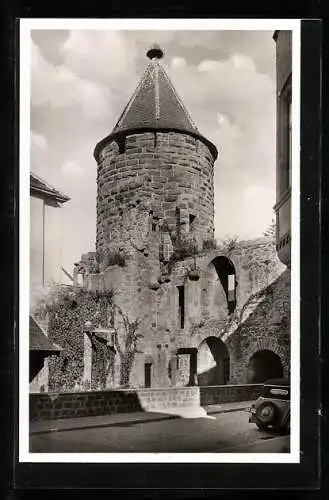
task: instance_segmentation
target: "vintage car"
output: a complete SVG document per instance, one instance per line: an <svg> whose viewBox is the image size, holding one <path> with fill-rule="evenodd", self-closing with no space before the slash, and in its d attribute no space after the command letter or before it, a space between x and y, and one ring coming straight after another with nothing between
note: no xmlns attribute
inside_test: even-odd
<svg viewBox="0 0 329 500"><path fill-rule="evenodd" d="M265 382L259 397L247 410L249 413L249 422L254 423L262 430L271 429L276 432L290 433L290 384L289 380L283 379L272 379Z"/></svg>

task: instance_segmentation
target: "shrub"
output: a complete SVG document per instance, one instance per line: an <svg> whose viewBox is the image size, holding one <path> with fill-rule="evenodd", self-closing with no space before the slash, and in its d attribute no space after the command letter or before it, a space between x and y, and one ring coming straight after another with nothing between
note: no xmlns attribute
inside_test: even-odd
<svg viewBox="0 0 329 500"><path fill-rule="evenodd" d="M183 260L189 257L195 256L198 252L197 246L195 242L184 238L177 238L173 252L169 259L168 266L168 271L171 271L175 263Z"/></svg>
<svg viewBox="0 0 329 500"><path fill-rule="evenodd" d="M234 237L228 237L222 240L218 246L224 253L228 255L229 254L236 249L239 244L239 240L237 236L232 236Z"/></svg>
<svg viewBox="0 0 329 500"><path fill-rule="evenodd" d="M105 257L105 262L104 262L106 266L118 265L123 268L126 264L126 256L123 252L118 249L114 249L109 251Z"/></svg>
<svg viewBox="0 0 329 500"><path fill-rule="evenodd" d="M203 250L210 250L215 249L217 248L217 244L216 240L212 239L208 239L203 242Z"/></svg>

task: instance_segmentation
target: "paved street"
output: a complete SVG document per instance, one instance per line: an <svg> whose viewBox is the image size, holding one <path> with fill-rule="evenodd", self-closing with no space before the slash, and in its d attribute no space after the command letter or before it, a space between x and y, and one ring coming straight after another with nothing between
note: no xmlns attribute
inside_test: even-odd
<svg viewBox="0 0 329 500"><path fill-rule="evenodd" d="M248 414L242 410L228 413L214 414L207 418L184 419L182 418L144 422L133 421L127 422L117 422L108 427L102 427L36 434L30 436L30 451L60 453L70 452L81 453L86 452L90 453L119 452L164 453L187 452L193 453L206 452L226 452L230 453L259 452L289 452L289 437L279 437L274 434L258 430L256 426L248 423Z"/></svg>

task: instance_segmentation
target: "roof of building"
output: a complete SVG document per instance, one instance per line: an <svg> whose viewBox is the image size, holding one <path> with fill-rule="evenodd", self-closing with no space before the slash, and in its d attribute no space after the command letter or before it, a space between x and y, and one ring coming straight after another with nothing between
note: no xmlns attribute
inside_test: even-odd
<svg viewBox="0 0 329 500"><path fill-rule="evenodd" d="M30 346L29 344L30 351L40 351L54 354L60 352L61 348L51 343L36 320L30 315L29 318L29 334Z"/></svg>
<svg viewBox="0 0 329 500"><path fill-rule="evenodd" d="M273 40L276 41L277 39L278 34L280 30L275 30L272 36Z"/></svg>
<svg viewBox="0 0 329 500"><path fill-rule="evenodd" d="M130 132L134 132L150 130L169 130L185 132L200 139L207 144L215 158L217 157L217 148L208 140L202 136L192 119L187 109L178 95L165 70L159 61L163 56L163 52L159 47L155 45L147 52L147 56L151 59L135 91L124 109L111 134L107 137L98 143L95 149L95 156L97 157L100 147L116 136Z"/></svg>
<svg viewBox="0 0 329 500"><path fill-rule="evenodd" d="M59 202L63 203L70 200L68 196L56 189L50 185L44 180L35 174L30 172L30 192L49 197Z"/></svg>

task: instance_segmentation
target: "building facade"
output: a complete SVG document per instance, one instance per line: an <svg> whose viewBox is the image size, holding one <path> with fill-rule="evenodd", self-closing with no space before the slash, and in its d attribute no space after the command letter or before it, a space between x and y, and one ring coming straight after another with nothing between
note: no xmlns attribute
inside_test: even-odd
<svg viewBox="0 0 329 500"><path fill-rule="evenodd" d="M58 312L51 331L52 341L65 343L60 362L53 366L58 382L66 371L68 380L74 369L75 377L69 381L93 388L136 387L156 387L261 382L268 378L289 375L290 301L290 272L278 259L274 242L269 238L243 242L227 241L217 247L214 237L214 165L218 154L216 146L200 133L169 79L160 61L163 55L160 48L154 47L147 52L150 61L138 86L111 133L97 144L94 155L97 163L97 226L96 251L84 254L75 269L76 288L94 294L112 291L115 305L106 317L86 303L80 307L88 328L73 327L70 318L77 324L76 300L62 308L66 315L61 319ZM102 349L100 339L104 340L109 349ZM83 287L78 285L79 274L83 280ZM65 325L66 333L64 337L61 325Z"/></svg>
<svg viewBox="0 0 329 500"><path fill-rule="evenodd" d="M61 251L61 217L60 209L61 205L69 200L67 196L51 186L35 174L31 173L30 178L30 316L29 320L30 358L30 392L48 391L48 356L59 354L60 348L49 341L47 337L47 322L35 316L35 307L42 289L50 283L61 283L62 268Z"/></svg>
<svg viewBox="0 0 329 500"><path fill-rule="evenodd" d="M292 31L275 31L273 37L276 44L277 105L276 120L277 134L277 169L276 176L277 180L276 199L276 203L274 209L276 213L276 229L277 227L276 242L279 259L286 265L290 267L291 257L291 202L292 158L292 116L291 112L292 106Z"/></svg>
<svg viewBox="0 0 329 500"><path fill-rule="evenodd" d="M61 209L62 204L68 201L69 197L59 191L51 186L39 177L31 173L30 176L30 281L31 289L53 282L57 283L61 283L62 279L62 265L61 246L62 242L61 231L62 222L61 217Z"/></svg>

